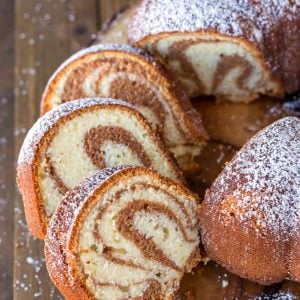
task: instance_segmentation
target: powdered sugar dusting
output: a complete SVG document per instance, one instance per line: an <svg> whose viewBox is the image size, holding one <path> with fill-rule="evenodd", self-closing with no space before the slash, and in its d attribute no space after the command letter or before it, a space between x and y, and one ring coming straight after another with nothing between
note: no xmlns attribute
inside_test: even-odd
<svg viewBox="0 0 300 300"><path fill-rule="evenodd" d="M18 164L27 163L29 164L32 163L37 152L39 144L44 136L63 118L81 110L90 107L94 106L113 105L119 105L129 107L135 110L133 106L126 102L119 100L112 99L108 98L92 98L88 99L81 99L73 101L67 102L50 111L40 118L38 120L28 132L27 136L26 136L20 151L18 160Z"/></svg>
<svg viewBox="0 0 300 300"><path fill-rule="evenodd" d="M164 32L189 31L193 32L198 31L207 30L233 36L246 36L252 41L259 42L265 31L267 26L270 28L278 23L281 17L288 15L293 19L299 9L299 3L295 0L266 0L254 3L249 0L226 0L222 1L216 0L154 0L145 0L141 5L129 25L129 37L134 43L148 35L152 35Z"/></svg>
<svg viewBox="0 0 300 300"><path fill-rule="evenodd" d="M227 218L233 213L238 220L248 226L254 226L258 234L267 232L271 232L281 240L288 240L295 235L299 229L300 209L300 120L293 117L287 117L274 123L260 132L248 142L229 164L227 165L222 173L214 183L209 193L209 201L218 203L222 206L225 217L221 222L226 222Z"/></svg>

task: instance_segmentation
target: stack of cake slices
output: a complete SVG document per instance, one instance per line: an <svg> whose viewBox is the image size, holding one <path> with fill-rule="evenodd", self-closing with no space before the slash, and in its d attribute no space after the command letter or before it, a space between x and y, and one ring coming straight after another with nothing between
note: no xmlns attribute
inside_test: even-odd
<svg viewBox="0 0 300 300"><path fill-rule="evenodd" d="M242 147L208 190L202 204L198 195L189 190L186 178L200 173L201 167L197 159L206 148L208 134L204 128L199 110L207 108L200 105L194 108L191 98L209 96L233 103L249 103L262 95L280 97L287 92L296 92L299 88L299 44L299 6L296 1L254 1L175 0L144 0L128 9L118 23L128 35L128 44L99 44L79 51L64 62L50 78L42 96L40 117L28 132L20 151L17 169L17 183L22 194L27 222L32 235L45 241L45 256L49 275L66 299L172 299L176 296L184 273L190 272L203 258L200 252L201 237L207 256L240 276L264 284L270 284L286 278L300 282L300 269L300 120L296 117L283 118L262 130ZM114 30L107 28L100 40L114 40L116 36ZM235 146L241 147L243 143L241 138ZM217 115L213 115L213 123L218 121Z"/></svg>

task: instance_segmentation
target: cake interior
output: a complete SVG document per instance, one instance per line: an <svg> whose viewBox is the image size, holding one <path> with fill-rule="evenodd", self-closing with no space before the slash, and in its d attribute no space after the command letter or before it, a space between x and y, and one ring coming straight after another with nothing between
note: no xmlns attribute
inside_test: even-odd
<svg viewBox="0 0 300 300"><path fill-rule="evenodd" d="M94 294L96 299L120 299L140 297L148 293L155 297L172 295L179 286L180 279L185 271L189 271L189 261L197 249L199 240L197 230L196 202L184 193L178 191L147 174L131 176L123 179L100 195L96 196L96 200L90 205L79 223L80 228L76 229L77 251L77 267L90 291Z"/></svg>
<svg viewBox="0 0 300 300"><path fill-rule="evenodd" d="M119 53L116 51L101 51L89 53L83 59L79 59L71 63L61 72L57 81L52 83L53 92L48 95L48 100L51 104L51 107L55 107L66 101L88 97L109 97L126 101L134 105L145 117L149 122L153 129L160 132L166 145L173 154L177 160L186 155L194 157L200 153L202 145L196 145L188 128L185 127L186 121L183 116L185 113L179 104L174 104L177 101L171 93L172 86L159 72L156 68L141 58L128 53Z"/></svg>
<svg viewBox="0 0 300 300"><path fill-rule="evenodd" d="M281 92L278 86L278 82L271 78L270 72L266 70L267 66L264 67L251 51L251 49L247 47L239 40L222 36L215 36L203 34L174 34L161 38L156 42L145 45L147 50L161 57L167 64L179 77L186 88L190 96L210 95L236 102L249 102L259 97L260 94L272 96L278 96Z"/></svg>
<svg viewBox="0 0 300 300"><path fill-rule="evenodd" d="M137 117L133 114L128 113L126 110L108 107L104 109L99 108L76 115L70 120L61 123L57 131L49 142L47 148L40 154L38 168L38 185L40 188L40 193L46 214L51 216L66 191L80 183L82 179L93 174L97 170L107 167L126 164L135 165L142 165L153 168L165 176L173 179L178 180L178 174L176 169L167 159L161 148L157 145L157 141L147 130Z"/></svg>

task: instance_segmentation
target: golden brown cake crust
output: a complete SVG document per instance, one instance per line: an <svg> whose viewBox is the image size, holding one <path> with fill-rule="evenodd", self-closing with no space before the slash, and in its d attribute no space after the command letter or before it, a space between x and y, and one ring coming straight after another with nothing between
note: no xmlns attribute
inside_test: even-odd
<svg viewBox="0 0 300 300"><path fill-rule="evenodd" d="M23 197L24 208L27 222L30 230L33 235L41 239L45 237L48 220L46 216L45 209L41 199L38 183L37 170L40 163L38 159L39 155L46 149L47 145L57 131L60 125L77 116L87 111L103 106L107 107L111 106L116 107L121 110L128 111L136 117L147 129L149 135L157 141L157 146L162 150L162 154L168 162L174 169L179 181L184 181L183 176L177 165L165 148L164 144L151 128L149 124L139 112L134 109L132 105L122 101L110 99L90 99L87 101L85 99L66 103L49 112L39 119L28 133L20 150L17 167L17 183Z"/></svg>
<svg viewBox="0 0 300 300"><path fill-rule="evenodd" d="M19 165L17 169L17 181L18 187L22 194L23 202L27 224L31 231L33 235L40 239L44 239L46 232L46 225L47 221L45 220L43 211L44 209L40 202L39 197L37 193L36 179L34 176L36 166L24 163Z"/></svg>
<svg viewBox="0 0 300 300"><path fill-rule="evenodd" d="M84 279L76 267L77 257L72 253L76 253L77 245L76 234L79 229L81 220L84 220L88 207L97 199L99 195L112 186L126 177L147 174L170 186L176 190L180 191L198 200L198 197L183 186L165 177L161 177L158 173L144 167L124 166L119 166L112 168L108 168L98 172L92 176L86 179L78 186L69 191L59 205L50 222L45 241L45 253L47 269L51 278L55 284L67 299L94 299L86 286L83 283ZM187 272L199 262L199 254L193 253L186 267ZM160 297L154 299L172 299L172 297L166 298Z"/></svg>
<svg viewBox="0 0 300 300"><path fill-rule="evenodd" d="M300 264L299 255L299 210L300 188L299 167L300 158L299 153L300 119L292 117L287 117L276 122L261 131L246 144L226 166L207 192L200 210L200 222L202 241L209 257L218 262L230 271L240 276L262 284L272 284L288 278L295 281L300 282L299 271Z"/></svg>
<svg viewBox="0 0 300 300"><path fill-rule="evenodd" d="M300 57L299 53L300 39L299 35L300 25L300 4L295 0L266 0L258 1L248 0L244 1L230 0L222 1L200 0L144 0L133 17L129 25L128 33L130 41L138 46L142 46L148 43L152 44L163 37L173 34L198 33L200 38L203 33L216 37L231 37L242 43L256 58L267 72L273 74L271 77L278 81L278 94L280 94L280 84L284 87L285 91L291 93L297 91L300 87Z"/></svg>

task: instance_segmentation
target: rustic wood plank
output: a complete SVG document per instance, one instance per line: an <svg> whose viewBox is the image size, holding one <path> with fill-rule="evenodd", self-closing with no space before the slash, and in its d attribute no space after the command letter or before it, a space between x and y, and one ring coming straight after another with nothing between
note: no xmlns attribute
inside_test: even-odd
<svg viewBox="0 0 300 300"><path fill-rule="evenodd" d="M14 177L15 177L13 160L14 158L14 141L13 108L13 74L14 64L13 56L14 52L13 48L14 40L14 28L13 1L0 1L0 91L0 230L0 288L1 294L0 298L4 300L12 299L13 292L12 288L13 260L13 225L14 205L13 201L15 192Z"/></svg>
<svg viewBox="0 0 300 300"><path fill-rule="evenodd" d="M92 35L97 29L97 12L95 0L47 0L43 1L33 0L15 0L15 96L16 100L15 107L15 126L17 134L15 142L16 158L27 129L31 126L38 116L41 94L50 75L66 57L76 50L88 44ZM14 284L14 299L60 299L59 294L51 283L45 268L43 250L43 242L36 240L28 232L24 216L21 198L18 194L15 200L15 215Z"/></svg>

